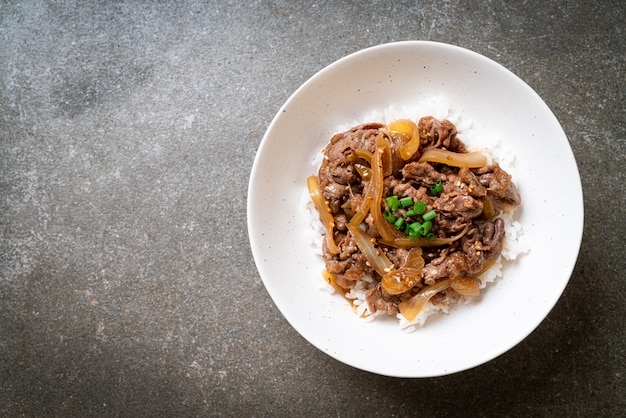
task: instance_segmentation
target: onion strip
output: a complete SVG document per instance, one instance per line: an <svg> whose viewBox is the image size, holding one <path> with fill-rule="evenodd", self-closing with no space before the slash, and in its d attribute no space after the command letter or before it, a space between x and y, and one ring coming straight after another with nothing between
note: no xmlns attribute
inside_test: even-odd
<svg viewBox="0 0 626 418"><path fill-rule="evenodd" d="M422 276L422 270L408 267L403 267L389 273L382 277L381 284L384 291L391 295L396 295L404 293L411 289L417 284L421 282Z"/></svg>
<svg viewBox="0 0 626 418"><path fill-rule="evenodd" d="M478 296L480 293L479 282L473 277L458 277L452 280L451 284L451 288L461 295L468 296Z"/></svg>
<svg viewBox="0 0 626 418"><path fill-rule="evenodd" d="M359 208L354 214L350 220L350 224L354 226L360 225L368 214L370 207L370 202L374 199L373 194L373 190L371 180L365 187L362 195L363 199Z"/></svg>
<svg viewBox="0 0 626 418"><path fill-rule="evenodd" d="M458 153L446 150L436 148L432 148L425 151L420 158L418 162L429 162L442 163L451 166L456 167L479 168L487 165L487 157L483 154L479 152L463 153Z"/></svg>
<svg viewBox="0 0 626 418"><path fill-rule="evenodd" d="M384 140L379 142L382 147L383 151L381 158L381 162L383 169L383 177L390 176L393 172L393 161L391 148L390 144L388 140Z"/></svg>
<svg viewBox="0 0 626 418"><path fill-rule="evenodd" d="M451 279L447 279L438 282L433 285L425 287L412 297L399 303L398 307L401 314L410 322L412 322L418 314L422 311L426 304L433 296L449 287L450 285Z"/></svg>
<svg viewBox="0 0 626 418"><path fill-rule="evenodd" d="M439 238L429 239L424 237L418 238L403 237L390 240L382 239L384 240L379 240L379 243L385 245L396 248L406 248L404 249L419 247L433 247L447 245L461 238L467 233L469 226L467 226L460 233L455 236L447 238Z"/></svg>
<svg viewBox="0 0 626 418"><path fill-rule="evenodd" d="M350 220L351 225L358 226L365 218L369 211L370 203L373 198L372 181L372 172L371 168L358 164L354 164L357 171L363 180L368 180L367 184L364 188L362 195L363 199L361 204ZM371 166L372 158L372 153L368 151L360 149L354 149L354 155L367 161Z"/></svg>
<svg viewBox="0 0 626 418"><path fill-rule="evenodd" d="M408 137L409 141L402 146L399 151L400 155L403 160L408 160L418 151L421 141L417 125L413 121L406 119L400 119L390 123L388 126L389 131L402 134Z"/></svg>
<svg viewBox="0 0 626 418"><path fill-rule="evenodd" d="M369 163L371 163L373 157L373 153L364 149L355 149L352 151L354 156L358 159L360 159L364 160Z"/></svg>
<svg viewBox="0 0 626 418"><path fill-rule="evenodd" d="M492 199L489 195L486 195L483 199L483 209L484 215L487 219L491 221L495 218L496 214Z"/></svg>
<svg viewBox="0 0 626 418"><path fill-rule="evenodd" d="M362 230L360 226L350 223L346 226L352 235L357 246L366 257L371 267L382 276L388 273L394 269L394 265L380 248L376 248L371 240L371 238L366 232Z"/></svg>
<svg viewBox="0 0 626 418"><path fill-rule="evenodd" d="M422 269L425 264L423 257L421 248L415 248L408 251L407 258L403 266L396 270L391 271L382 277L381 283L383 290L392 295L395 295L403 293L409 290L419 283L420 283L423 276Z"/></svg>
<svg viewBox="0 0 626 418"><path fill-rule="evenodd" d="M383 190L383 168L382 157L386 145L387 147L389 142L380 135L376 139L376 149L372 161L372 176L371 185L373 197L370 203L370 213L372 216L374 225L381 237L385 240L393 240L398 238L407 237L404 233L395 229L392 224L387 221L382 214L381 209Z"/></svg>
<svg viewBox="0 0 626 418"><path fill-rule="evenodd" d="M363 180L368 180L368 182L371 178L371 169L368 167L364 165L355 162L354 166L360 176Z"/></svg>
<svg viewBox="0 0 626 418"><path fill-rule="evenodd" d="M327 231L326 238L326 242L329 252L333 254L338 254L339 250L334 239L334 230L335 222L329 207L321 192L319 184L315 175L312 175L307 178L307 185L310 196L316 208L320 215L320 219Z"/></svg>

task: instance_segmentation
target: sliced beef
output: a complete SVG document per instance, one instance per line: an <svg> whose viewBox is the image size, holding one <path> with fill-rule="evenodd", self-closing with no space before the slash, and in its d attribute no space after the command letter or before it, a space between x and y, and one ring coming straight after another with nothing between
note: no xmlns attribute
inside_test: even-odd
<svg viewBox="0 0 626 418"><path fill-rule="evenodd" d="M437 210L445 213L452 214L468 219L476 218L482 214L483 210L483 202L469 195L456 192L451 193L443 193L437 198L435 202Z"/></svg>
<svg viewBox="0 0 626 418"><path fill-rule="evenodd" d="M366 295L366 301L367 301L369 310L373 313L379 310L386 311L390 315L398 313L398 305L401 300L397 295L391 295L384 291L380 283L376 287L372 288Z"/></svg>
<svg viewBox="0 0 626 418"><path fill-rule="evenodd" d="M476 226L469 231L462 239L462 248L456 251L448 252L442 252L440 256L429 263L422 269L424 276L424 283L427 285L433 285L437 280L447 278L455 278L475 275L481 271L486 261L499 255L504 238L504 222L498 218L493 223L485 220L476 223Z"/></svg>
<svg viewBox="0 0 626 418"><path fill-rule="evenodd" d="M371 123L357 126L343 133L338 134L333 137L325 150L325 155L328 161L340 161L347 157L354 149L362 149L372 152L375 147L375 139L383 125L378 123Z"/></svg>
<svg viewBox="0 0 626 418"><path fill-rule="evenodd" d="M429 196L428 196L426 187L420 187L413 183L402 181L401 179L395 178L390 176L385 179L385 186L388 195L396 195L400 197L412 197L415 201L419 201L428 202Z"/></svg>
<svg viewBox="0 0 626 418"><path fill-rule="evenodd" d="M505 210L507 207L519 205L521 201L520 195L516 185L511 181L511 177L506 171L502 170L498 164L496 163L482 168L475 169L475 173L481 185L485 187L494 204L497 211Z"/></svg>
<svg viewBox="0 0 626 418"><path fill-rule="evenodd" d="M444 148L456 152L465 152L464 144L456 137L457 133L456 126L447 120L440 121L432 116L420 118L418 125L418 129L420 133L421 147L420 145L421 150L424 150L432 148Z"/></svg>
<svg viewBox="0 0 626 418"><path fill-rule="evenodd" d="M458 178L460 183L459 187L461 187L466 190L468 194L474 197L483 197L487 195L487 191L485 187L481 184L478 178L470 169L464 167L459 169Z"/></svg>
<svg viewBox="0 0 626 418"><path fill-rule="evenodd" d="M326 269L332 274L339 285L346 289L350 288L354 283L353 282L362 278L366 274L372 274L372 269L367 264L367 259L362 253L355 253L343 260L332 258L326 259Z"/></svg>
<svg viewBox="0 0 626 418"><path fill-rule="evenodd" d="M342 238L338 243L339 253L339 260L346 260L354 254L358 253L358 248L353 238L350 234L345 234Z"/></svg>
<svg viewBox="0 0 626 418"><path fill-rule="evenodd" d="M467 275L468 265L464 253L459 251L456 251L449 254L445 254L438 264L432 263L426 264L422 270L424 275L423 280L425 285L433 285L437 280L445 278L452 278Z"/></svg>
<svg viewBox="0 0 626 418"><path fill-rule="evenodd" d="M447 215L440 214L435 221L436 223L436 229L439 237L444 238L448 236L456 235L462 231L472 223L472 219L464 216L456 216L452 214L445 214Z"/></svg>
<svg viewBox="0 0 626 418"><path fill-rule="evenodd" d="M480 222L478 227L482 237L481 241L482 243L482 251L486 259L489 259L499 255L504 241L505 233L505 227L504 222L501 218L497 218L493 223L488 221Z"/></svg>
<svg viewBox="0 0 626 418"><path fill-rule="evenodd" d="M409 252L408 250L400 248L396 249L397 248L391 248L386 254L389 259L393 262L395 267L398 268L406 264Z"/></svg>
<svg viewBox="0 0 626 418"><path fill-rule="evenodd" d="M432 186L438 181L447 181L447 176L444 174L436 170L430 163L424 162L412 162L405 165L402 171L404 181L412 181L423 185Z"/></svg>

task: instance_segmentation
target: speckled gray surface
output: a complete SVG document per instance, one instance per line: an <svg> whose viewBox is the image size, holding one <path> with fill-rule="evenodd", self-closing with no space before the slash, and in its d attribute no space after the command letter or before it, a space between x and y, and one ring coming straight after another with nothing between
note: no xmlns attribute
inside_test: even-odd
<svg viewBox="0 0 626 418"><path fill-rule="evenodd" d="M0 416L154 416L275 415L398 416L416 413L425 416L623 416L626 410L625 357L626 274L624 169L625 155L626 6L623 1L390 2L204 2L7 1L0 6ZM575 272L561 300L537 330L515 348L483 366L451 376L428 379L395 379L366 373L341 364L307 343L281 316L265 290L251 257L246 228L247 183L256 149L272 117L292 92L318 70L347 54L372 45L406 39L445 41L477 51L513 70L542 96L565 128L580 169L586 205L584 237Z"/></svg>

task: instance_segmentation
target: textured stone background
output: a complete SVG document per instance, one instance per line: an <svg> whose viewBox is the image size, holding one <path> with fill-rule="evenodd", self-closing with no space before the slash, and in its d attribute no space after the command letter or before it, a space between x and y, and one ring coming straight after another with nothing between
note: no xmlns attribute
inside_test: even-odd
<svg viewBox="0 0 626 418"><path fill-rule="evenodd" d="M101 2L94 1L2 1L0 7L0 416L305 415L365 416L423 415L453 416L460 413L483 416L618 416L626 411L625 357L626 274L624 169L626 136L626 4L622 1L572 1L320 2L256 1ZM311 346L288 325L267 294L254 265L247 238L245 209L248 179L256 149L275 112L301 83L325 66L347 54L375 44L408 39L437 40L469 48L498 61L521 77L544 98L564 127L579 164L586 203L584 238L575 272L560 302L536 331L511 351L476 369L447 377L419 380L386 378L355 370L336 361Z"/></svg>

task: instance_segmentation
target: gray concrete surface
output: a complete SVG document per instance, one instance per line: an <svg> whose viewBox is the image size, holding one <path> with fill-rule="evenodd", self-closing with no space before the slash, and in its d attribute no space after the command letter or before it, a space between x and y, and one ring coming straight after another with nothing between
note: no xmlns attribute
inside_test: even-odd
<svg viewBox="0 0 626 418"><path fill-rule="evenodd" d="M623 1L348 2L231 1L107 2L93 1L4 1L0 3L0 416L401 416L416 414L424 416L622 416L626 413L625 354L626 275L624 166L625 158L626 7ZM320 69L347 54L375 44L408 39L429 39L464 46L498 61L520 76L544 98L564 127L579 164L586 203L584 239L574 274L561 300L539 328L514 349L487 364L459 374L431 379L394 379L366 373L341 364L310 345L289 326L270 299L255 268L247 240L246 211L247 182L257 146L276 111L299 85Z"/></svg>

